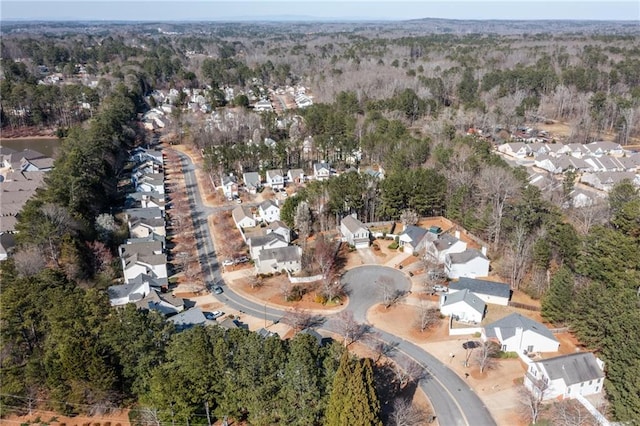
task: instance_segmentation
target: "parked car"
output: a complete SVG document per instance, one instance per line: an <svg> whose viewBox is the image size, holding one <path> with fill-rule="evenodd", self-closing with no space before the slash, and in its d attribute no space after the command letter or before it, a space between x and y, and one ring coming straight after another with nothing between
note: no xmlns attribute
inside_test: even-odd
<svg viewBox="0 0 640 426"><path fill-rule="evenodd" d="M247 256L243 256L236 259L235 258L235 262L236 264L245 263L249 261L249 258Z"/></svg>
<svg viewBox="0 0 640 426"><path fill-rule="evenodd" d="M215 294L222 294L223 292L223 290L221 286L217 285L213 287L213 290Z"/></svg>
<svg viewBox="0 0 640 426"><path fill-rule="evenodd" d="M224 312L220 311L215 311L211 312L204 312L204 315L207 320L214 320L224 315Z"/></svg>
<svg viewBox="0 0 640 426"><path fill-rule="evenodd" d="M233 260L227 259L222 262L223 267L224 266L230 266L234 265L235 262Z"/></svg>
<svg viewBox="0 0 640 426"><path fill-rule="evenodd" d="M448 287L441 285L434 285L433 287L434 291L439 292L448 292Z"/></svg>
<svg viewBox="0 0 640 426"><path fill-rule="evenodd" d="M236 198L236 203L239 204L243 203L242 202L242 201L239 197L237 200Z"/></svg>

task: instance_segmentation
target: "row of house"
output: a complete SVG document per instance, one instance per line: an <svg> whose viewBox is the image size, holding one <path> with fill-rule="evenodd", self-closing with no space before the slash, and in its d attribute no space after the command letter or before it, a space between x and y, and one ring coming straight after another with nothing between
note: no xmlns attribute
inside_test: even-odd
<svg viewBox="0 0 640 426"><path fill-rule="evenodd" d="M53 168L54 160L36 151L28 149L18 151L5 147L0 147L0 260L6 259L14 249L15 243L13 235L16 231L17 215L22 209L25 204L35 193L37 189L43 185L45 174Z"/></svg>
<svg viewBox="0 0 640 426"><path fill-rule="evenodd" d="M492 341L499 345L501 351L517 353L527 366L524 383L531 391L537 393L545 400L591 395L602 391L604 376L604 364L591 353L576 353L533 361L528 357L542 354L559 352L560 343L551 330L541 323L518 313L512 313L481 328L481 340ZM511 295L510 287L503 283L474 279L462 278L456 282L450 282L448 292L440 296L440 309L442 314L464 322L481 323L487 309L487 304L508 305Z"/></svg>
<svg viewBox="0 0 640 426"><path fill-rule="evenodd" d="M284 271L291 273L299 272L302 268L301 260L302 256L301 248L290 244L292 239L291 230L284 222L280 221L280 208L273 200L265 200L258 207L255 213L250 207L238 206L232 212L232 217L243 238L249 247L250 256L254 262L256 274L266 274ZM262 227L257 226L262 223Z"/></svg>
<svg viewBox="0 0 640 426"><path fill-rule="evenodd" d="M570 156L574 158L612 156L632 155L632 152L625 150L620 144L606 141L597 141L586 144L574 143L567 144L535 142L531 143L521 142L514 142L501 144L496 148L500 152L514 158L539 157L537 156L546 155L551 157Z"/></svg>
<svg viewBox="0 0 640 426"><path fill-rule="evenodd" d="M133 302L138 308L157 311L166 316L178 314L184 310L184 300L165 292L168 288L168 273L166 252L165 191L164 184L163 155L161 151L137 148L130 153L130 160L133 164L131 174L132 192L127 194L124 211L129 231L129 239L118 248L123 274L123 284L110 286L107 291L112 306L121 306Z"/></svg>

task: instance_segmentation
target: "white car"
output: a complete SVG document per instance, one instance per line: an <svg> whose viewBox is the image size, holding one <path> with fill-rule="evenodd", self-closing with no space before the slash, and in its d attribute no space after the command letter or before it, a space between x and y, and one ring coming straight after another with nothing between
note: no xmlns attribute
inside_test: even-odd
<svg viewBox="0 0 640 426"><path fill-rule="evenodd" d="M222 264L224 266L230 266L234 265L235 262L233 260L227 259L228 260L224 260Z"/></svg>

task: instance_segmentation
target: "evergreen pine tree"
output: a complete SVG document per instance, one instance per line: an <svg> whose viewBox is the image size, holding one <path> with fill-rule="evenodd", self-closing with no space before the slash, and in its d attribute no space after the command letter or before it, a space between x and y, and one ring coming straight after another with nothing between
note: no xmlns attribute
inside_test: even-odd
<svg viewBox="0 0 640 426"><path fill-rule="evenodd" d="M335 376L332 386L328 404L325 415L326 417L325 425L330 426L344 426L348 425L345 411L351 409L350 405L349 396L350 377L352 376L351 360L347 351L345 351L340 360L340 364Z"/></svg>
<svg viewBox="0 0 640 426"><path fill-rule="evenodd" d="M542 300L541 309L542 316L549 321L556 323L562 323L568 320L569 316L572 311L571 307L573 303L573 289L574 283L571 271L566 266L562 266L553 277L551 281L551 285L548 291Z"/></svg>

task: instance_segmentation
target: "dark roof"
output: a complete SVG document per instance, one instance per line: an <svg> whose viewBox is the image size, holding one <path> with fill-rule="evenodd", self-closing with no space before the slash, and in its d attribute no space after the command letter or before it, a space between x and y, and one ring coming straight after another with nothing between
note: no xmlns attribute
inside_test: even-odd
<svg viewBox="0 0 640 426"><path fill-rule="evenodd" d="M249 239L249 243L250 247L254 247L263 246L270 244L276 241L281 241L279 242L287 243L286 242L281 235L274 233L268 233L270 234L254 236Z"/></svg>
<svg viewBox="0 0 640 426"><path fill-rule="evenodd" d="M115 285L108 287L107 292L110 299L116 299L128 296L131 301L138 300L142 299L145 295L141 293L136 293L136 290L139 290L141 283L131 283L127 284Z"/></svg>
<svg viewBox="0 0 640 426"><path fill-rule="evenodd" d="M278 205L272 200L268 199L264 201L258 206L264 211L265 211L271 207L275 207L278 208Z"/></svg>
<svg viewBox="0 0 640 426"><path fill-rule="evenodd" d="M282 247L269 249L265 249L260 252L259 257L260 262L262 262L270 260L274 260L278 263L284 262L299 261L301 258L301 249L296 246L288 246Z"/></svg>
<svg viewBox="0 0 640 426"><path fill-rule="evenodd" d="M413 243L418 243L424 238L428 231L425 229L415 226L411 225L406 227L404 231L400 234L402 235L406 235L410 238Z"/></svg>
<svg viewBox="0 0 640 426"><path fill-rule="evenodd" d="M447 249L459 241L459 239L449 234L442 234L437 237L439 238L434 241L435 246L438 251L442 251Z"/></svg>
<svg viewBox="0 0 640 426"><path fill-rule="evenodd" d="M278 228L283 228L287 230L288 231L290 231L290 228L283 222L279 220L275 220L268 225L267 228L272 230L274 231L280 229Z"/></svg>
<svg viewBox="0 0 640 426"><path fill-rule="evenodd" d="M158 207L150 207L146 208L137 208L127 209L123 212L130 218L134 217L143 218L159 218L163 217L163 211Z"/></svg>
<svg viewBox="0 0 640 426"><path fill-rule="evenodd" d="M487 259L487 257L479 251L475 249L467 249L460 253L449 253L448 255L450 259L453 264L464 264L477 257L479 257L483 259Z"/></svg>
<svg viewBox="0 0 640 426"><path fill-rule="evenodd" d="M448 289L461 291L467 289L474 293L483 294L500 297L510 298L511 292L510 287L508 284L483 280L462 277L456 282L451 282Z"/></svg>
<svg viewBox="0 0 640 426"><path fill-rule="evenodd" d="M197 307L195 307L179 313L169 318L169 320L175 324L177 328L182 329L197 325L205 324L207 320L206 319L201 309Z"/></svg>
<svg viewBox="0 0 640 426"><path fill-rule="evenodd" d="M584 352L580 353L574 353L536 362L542 364L551 380L562 379L567 386L592 380L596 380L603 377L604 373L596 361L596 357L591 352Z"/></svg>
<svg viewBox="0 0 640 426"><path fill-rule="evenodd" d="M462 291L453 293L445 295L445 300L441 306L446 306L454 304L460 302L464 302L483 315L487 306L484 302L471 292L467 290Z"/></svg>
<svg viewBox="0 0 640 426"><path fill-rule="evenodd" d="M497 337L495 331L496 328L500 328L501 332L500 333L503 339L507 339L516 335L516 328L522 328L523 331L530 330L549 339L556 341L557 340L551 331L542 324L529 318L517 313L513 313L509 315L485 326L485 333L487 337Z"/></svg>

